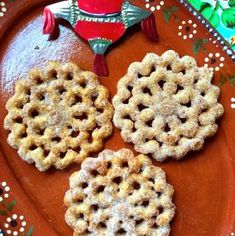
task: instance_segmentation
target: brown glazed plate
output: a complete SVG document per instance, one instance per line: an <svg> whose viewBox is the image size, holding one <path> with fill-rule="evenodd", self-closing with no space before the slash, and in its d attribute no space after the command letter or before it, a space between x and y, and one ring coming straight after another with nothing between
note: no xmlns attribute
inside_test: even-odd
<svg viewBox="0 0 235 236"><path fill-rule="evenodd" d="M160 54L169 49L173 49L181 55L190 55L196 58L200 66L207 64L217 70L213 82L221 87L220 101L225 109L225 115L218 121L219 129L215 136L205 141L204 147L201 151L188 154L182 161L170 160L163 163L153 163L166 171L168 182L174 186L175 190L174 201L177 208L177 213L171 225L171 235L179 236L200 236L204 235L217 236L230 236L235 235L235 139L234 131L235 127L234 117L235 113L231 100L235 95L235 65L215 39L187 9L177 1L169 0L137 0L132 2L137 5L154 10L156 18L160 41L158 44L148 40L141 31L139 26L132 27L120 41L111 47L106 56L108 67L110 73L108 77L99 77L101 83L108 87L112 98L115 94L117 81L125 74L129 64L134 61L140 61L149 52ZM14 90L14 84L17 79L23 78L29 69L33 67L42 67L50 60L58 60L62 62L72 61L76 63L84 70L91 70L93 55L87 43L76 36L67 24L60 25L60 36L55 40L48 40L48 36L42 34L43 18L43 7L53 2L44 0L0 0L0 97L1 101L0 112L0 201L0 228L3 235L13 235L9 230L18 232L18 235L50 236L59 235L72 235L72 231L66 224L64 220L65 208L63 204L64 193L68 188L68 177L81 166L75 165L61 171L53 169L41 174L35 167L21 160L16 151L9 146L6 140L8 133L3 128L3 121L6 114L5 103ZM115 150L125 147L133 149L132 145L126 144L122 141L119 130L115 129L113 135L105 141L105 147ZM192 30L193 24L196 24L192 39L184 36L188 36Z"/></svg>

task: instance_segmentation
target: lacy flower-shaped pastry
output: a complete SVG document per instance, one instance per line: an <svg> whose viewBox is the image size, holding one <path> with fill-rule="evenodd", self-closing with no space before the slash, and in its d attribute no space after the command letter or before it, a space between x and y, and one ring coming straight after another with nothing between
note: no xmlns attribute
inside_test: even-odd
<svg viewBox="0 0 235 236"><path fill-rule="evenodd" d="M36 69L31 70L27 78L16 82L15 93L8 101L6 105L8 112L4 122L4 128L10 130L8 141L11 146L17 149L21 158L30 163L34 162L36 166L40 171L44 171L53 165L59 169L63 169L73 162L80 163L85 159L90 152L99 151L103 145L103 139L111 134L112 130L112 125L111 121L113 113L112 105L108 101L108 90L100 84L95 74L82 71L79 67L72 63L61 65L56 62L50 62L48 67L44 72L40 70Z"/></svg>
<svg viewBox="0 0 235 236"><path fill-rule="evenodd" d="M115 126L121 130L121 135L125 142L130 142L134 143L135 150L144 154L151 154L157 161L162 161L169 157L180 159L192 150L198 150L202 148L205 138L214 135L217 129L216 119L222 116L224 110L221 104L218 103L218 97L220 92L219 88L211 84L213 74L209 68L198 68L196 62L191 56L185 56L180 58L176 52L170 50L159 56L152 53L146 55L142 62L135 62L131 64L126 75L119 81L117 88L117 93L113 99L113 103L115 110L113 119Z"/></svg>
<svg viewBox="0 0 235 236"><path fill-rule="evenodd" d="M82 163L81 170L73 174L70 178L70 187L65 196L65 204L68 208L65 215L65 219L68 225L74 229L74 236L92 235L96 236L123 235L131 236L138 235L165 236L169 235L170 229L170 223L175 213L175 208L172 202L172 196L174 191L172 186L166 183L165 174L162 169L154 166L149 158L143 155L135 157L131 151L127 149L122 149L116 152L110 150L106 150L99 154L98 158L88 158Z"/></svg>

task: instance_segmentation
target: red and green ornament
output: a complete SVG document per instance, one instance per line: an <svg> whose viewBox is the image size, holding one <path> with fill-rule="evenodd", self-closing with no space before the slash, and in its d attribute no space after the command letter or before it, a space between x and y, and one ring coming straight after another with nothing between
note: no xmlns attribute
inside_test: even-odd
<svg viewBox="0 0 235 236"><path fill-rule="evenodd" d="M140 22L143 32L151 39L158 42L158 36L156 28L155 18L153 14L131 4L126 0L67 0L69 1L64 1L47 6L44 10L44 14L45 18L43 30L43 34L52 34L58 25L56 19L62 18L69 22L73 27L75 32L81 37L87 40L95 55L93 68L95 73L102 76L108 76L108 70L105 61L104 54L109 46L120 38L125 33L126 29Z"/></svg>

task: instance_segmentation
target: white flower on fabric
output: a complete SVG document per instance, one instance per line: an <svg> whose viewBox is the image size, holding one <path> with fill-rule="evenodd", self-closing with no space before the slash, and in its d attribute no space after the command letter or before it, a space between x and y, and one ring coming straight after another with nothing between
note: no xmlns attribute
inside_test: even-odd
<svg viewBox="0 0 235 236"><path fill-rule="evenodd" d="M25 220L24 221L24 216L20 215L19 217L17 214L13 214L11 217L7 217L6 219L6 223L5 221L4 226L6 230L6 235L11 235L15 236L22 235L22 234L25 230L25 228L27 224Z"/></svg>
<svg viewBox="0 0 235 236"><path fill-rule="evenodd" d="M164 4L165 4L163 0L159 1L160 0L145 0L146 4L145 5L146 9L148 9L153 12L155 11L159 11Z"/></svg>
<svg viewBox="0 0 235 236"><path fill-rule="evenodd" d="M184 19L178 27L178 36L180 36L185 40L189 38L190 39L192 39L197 32L197 25L198 24L194 23L191 19L186 21Z"/></svg>
<svg viewBox="0 0 235 236"><path fill-rule="evenodd" d="M206 56L204 60L205 62L205 66L208 67L209 67L216 71L219 71L224 65L225 58L220 55L221 54L217 52L217 53L213 54L215 53L209 53L207 57Z"/></svg>
<svg viewBox="0 0 235 236"><path fill-rule="evenodd" d="M234 109L235 109L235 97L232 97L231 100L231 108Z"/></svg>
<svg viewBox="0 0 235 236"><path fill-rule="evenodd" d="M4 182L0 182L0 202L4 200L5 199L9 198L10 187L9 187L5 181Z"/></svg>
<svg viewBox="0 0 235 236"><path fill-rule="evenodd" d="M6 5L6 3L2 1L0 3L0 17L3 17L5 14L7 10Z"/></svg>

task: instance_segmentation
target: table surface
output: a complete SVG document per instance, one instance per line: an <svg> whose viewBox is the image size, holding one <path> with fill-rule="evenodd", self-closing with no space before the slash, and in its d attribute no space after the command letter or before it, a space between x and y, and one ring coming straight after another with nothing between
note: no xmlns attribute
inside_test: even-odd
<svg viewBox="0 0 235 236"><path fill-rule="evenodd" d="M148 40L141 31L139 25L134 26L126 32L125 36L111 47L106 55L107 63L110 73L108 77L100 77L100 82L109 88L111 98L115 95L117 81L125 74L129 64L134 61L140 61L148 51L160 54L169 49L173 49L181 55L192 55L201 67L206 64L215 69L213 83L221 87L220 101L225 109L225 114L219 122L219 129L216 135L205 142L204 148L200 151L188 154L186 158L181 161L170 160L163 163L153 163L166 171L168 182L174 186L175 190L174 202L177 208L177 213L171 225L172 229L171 235L187 236L192 235L232 235L235 230L235 186L234 182L235 164L234 131L235 127L234 116L235 111L232 107L231 99L235 96L234 90L235 78L235 66L229 56L224 52L222 47L200 22L178 1L168 0L157 1L137 0L132 3L144 8L153 9L156 17L158 31L160 36L160 43L155 43ZM60 27L60 35L55 41L49 41L47 36L42 34L43 17L42 15L43 7L51 1L39 0L30 1L26 0L18 0L12 1L2 0L0 4L2 8L0 15L0 45L0 96L2 103L0 110L0 156L0 187L4 193L2 196L8 208L0 203L0 228L6 233L7 216L18 215L18 224L15 228L11 225L7 228L19 230L23 221L27 222L23 229L30 235L72 235L72 230L64 223L64 216L65 208L63 204L64 193L68 188L68 177L75 171L79 169L79 165L72 165L67 169L60 171L53 169L41 174L34 166L26 163L19 158L16 151L9 146L6 141L8 133L3 129L3 120L6 114L5 103L14 90L14 81L25 77L29 69L33 67L42 67L50 60L57 60L63 62L72 61L78 63L83 70L91 70L93 55L87 43L75 35L67 24L63 23ZM115 150L125 147L133 150L133 146L122 141L119 130L114 129L114 133L105 143L105 147Z"/></svg>

